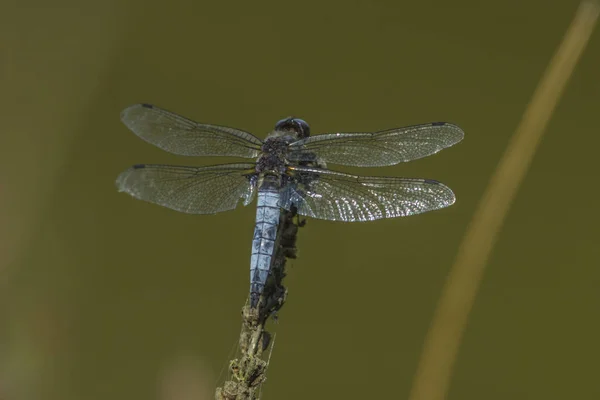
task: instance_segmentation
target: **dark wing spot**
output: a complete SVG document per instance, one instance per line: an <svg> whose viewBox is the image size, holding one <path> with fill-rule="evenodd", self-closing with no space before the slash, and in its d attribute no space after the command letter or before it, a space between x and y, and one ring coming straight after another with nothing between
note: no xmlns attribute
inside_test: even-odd
<svg viewBox="0 0 600 400"><path fill-rule="evenodd" d="M150 104L144 103L140 105L143 106L141 107L152 109L154 108L154 106Z"/></svg>
<svg viewBox="0 0 600 400"><path fill-rule="evenodd" d="M135 169L141 169L146 167L146 165L144 164L135 164L137 165L133 165L132 168Z"/></svg>
<svg viewBox="0 0 600 400"><path fill-rule="evenodd" d="M435 122L430 125L434 126L442 126L446 125L446 122Z"/></svg>

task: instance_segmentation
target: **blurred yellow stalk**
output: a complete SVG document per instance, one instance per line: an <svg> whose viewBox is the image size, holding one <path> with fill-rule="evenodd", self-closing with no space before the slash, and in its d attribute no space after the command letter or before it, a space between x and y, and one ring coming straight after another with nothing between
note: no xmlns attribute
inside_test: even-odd
<svg viewBox="0 0 600 400"><path fill-rule="evenodd" d="M484 272L485 266L511 204L532 160L543 133L571 74L589 39L600 11L600 6L597 1L582 1L572 23L539 84L526 111L492 177L458 251L455 262L450 271L429 331L426 340L409 400L440 400L446 397L454 364L462 336Z"/></svg>

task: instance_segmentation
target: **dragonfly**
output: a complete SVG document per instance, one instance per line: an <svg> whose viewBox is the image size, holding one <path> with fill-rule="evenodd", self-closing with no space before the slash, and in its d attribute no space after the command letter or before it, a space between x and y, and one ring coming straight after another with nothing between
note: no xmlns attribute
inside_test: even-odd
<svg viewBox="0 0 600 400"><path fill-rule="evenodd" d="M437 122L372 132L336 133L310 135L310 127L303 119L292 117L279 120L264 141L248 132L233 128L196 122L150 104L136 104L125 109L121 115L122 122L140 138L170 153L186 156L225 156L252 159L251 161L199 167L149 164L137 164L121 173L116 182L118 190L136 198L188 214L213 214L234 209L242 202L247 207L257 196L257 207L250 262L250 304L255 307L268 279L277 243L277 233L281 210L293 211L302 216L330 221L361 222L413 215L448 207L456 201L452 189L435 180L395 177L357 176L328 169L327 164L358 167L383 167L418 159L434 154L461 141L464 136L463 130L452 123Z"/></svg>

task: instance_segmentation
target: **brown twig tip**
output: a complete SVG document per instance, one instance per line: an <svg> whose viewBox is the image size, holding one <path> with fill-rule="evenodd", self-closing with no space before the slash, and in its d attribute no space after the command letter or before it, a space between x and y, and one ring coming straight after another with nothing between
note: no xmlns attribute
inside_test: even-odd
<svg viewBox="0 0 600 400"><path fill-rule="evenodd" d="M294 210L290 211L282 210L277 236L277 245L269 276L257 307L251 307L248 300L242 310L242 327L239 340L240 357L230 361L229 365L230 379L216 389L215 398L219 400L254 400L259 398L261 385L266 379L266 373L270 362L261 357L271 344L271 353L273 348L270 332L265 331L265 324L270 316L274 317L284 304L287 296L287 291L282 282L286 275L285 268L287 259L296 257L296 241L298 228L305 225L305 221L301 221Z"/></svg>

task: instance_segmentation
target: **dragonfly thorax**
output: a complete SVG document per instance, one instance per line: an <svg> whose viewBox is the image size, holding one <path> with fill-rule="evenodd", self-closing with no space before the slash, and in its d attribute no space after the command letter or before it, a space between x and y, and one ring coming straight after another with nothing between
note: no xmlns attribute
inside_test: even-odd
<svg viewBox="0 0 600 400"><path fill-rule="evenodd" d="M261 149L263 154L268 154L279 155L283 156L287 153L290 142L291 143L297 140L289 135L282 136L278 135L270 136L264 141Z"/></svg>
<svg viewBox="0 0 600 400"><path fill-rule="evenodd" d="M273 137L268 137L264 142L262 146L262 152L257 161L256 168L257 172L261 173L264 172L270 172L274 174L279 175L285 171L286 159L289 143L293 142L294 138L287 136L275 136Z"/></svg>
<svg viewBox="0 0 600 400"><path fill-rule="evenodd" d="M258 159L256 165L256 172L260 174L267 174L279 176L285 174L286 164L285 155L277 152L273 153L269 153L265 152Z"/></svg>

